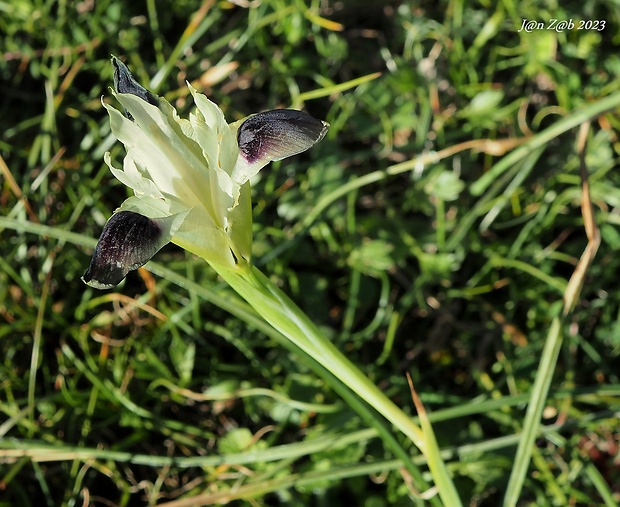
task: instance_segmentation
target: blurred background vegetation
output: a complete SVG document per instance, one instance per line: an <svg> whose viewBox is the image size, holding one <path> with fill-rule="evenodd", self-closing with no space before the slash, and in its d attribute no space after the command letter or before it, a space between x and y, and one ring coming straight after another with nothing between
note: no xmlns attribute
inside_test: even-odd
<svg viewBox="0 0 620 507"><path fill-rule="evenodd" d="M558 312L566 285L588 241L581 212L581 187L576 129L555 132L504 169L496 163L568 116L620 91L620 5L616 0L559 2L251 0L222 1L0 0L0 212L0 506L204 505L229 501L239 505L423 505L425 496L363 421L300 361L276 343L259 321L205 264L173 246L166 247L146 269L133 272L116 291L97 292L80 282L103 224L128 193L102 162L105 150L120 160L123 150L111 135L100 97L110 101L111 53L123 58L139 80L189 114L187 80L221 106L230 122L260 110L294 106L332 123L328 136L308 153L271 166L254 182L255 260L398 405L415 414L405 375L408 371L428 411L460 494L467 505L499 505L507 485L530 391L552 316ZM521 495L521 505L613 505L620 500L620 396L619 255L620 196L618 108L592 118L584 154L601 242L574 313L564 323L565 336L533 457ZM574 29L519 31L525 19L546 22L573 19ZM599 21L597 28L578 30L579 20Z"/></svg>

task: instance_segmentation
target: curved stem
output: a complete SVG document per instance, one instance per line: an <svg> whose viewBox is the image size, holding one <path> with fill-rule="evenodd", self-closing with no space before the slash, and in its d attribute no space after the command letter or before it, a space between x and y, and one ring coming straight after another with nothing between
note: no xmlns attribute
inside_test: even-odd
<svg viewBox="0 0 620 507"><path fill-rule="evenodd" d="M217 273L260 314L270 324L334 375L410 439L426 457L441 498L445 505L457 506L462 505L453 483L442 460L432 459L440 454L433 437L427 437L419 426L393 402L337 348L319 330L316 326L274 283L255 267L249 272L235 272L214 264Z"/></svg>

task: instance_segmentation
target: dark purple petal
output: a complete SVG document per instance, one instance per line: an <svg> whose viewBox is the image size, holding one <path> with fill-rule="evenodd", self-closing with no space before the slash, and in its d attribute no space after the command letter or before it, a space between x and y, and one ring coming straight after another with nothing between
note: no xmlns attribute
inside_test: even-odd
<svg viewBox="0 0 620 507"><path fill-rule="evenodd" d="M139 84L133 76L126 65L113 55L111 61L114 68L114 86L117 93L132 94L155 106L159 106L159 100L157 96ZM126 109L125 112L128 118L133 120L131 115Z"/></svg>
<svg viewBox="0 0 620 507"><path fill-rule="evenodd" d="M107 289L119 284L129 271L137 269L150 260L157 251L169 241L165 232L164 219L152 219L130 211L121 211L114 214L105 225L96 247L89 268L81 279L87 284L98 289Z"/></svg>
<svg viewBox="0 0 620 507"><path fill-rule="evenodd" d="M308 149L323 138L328 129L329 125L301 111L288 109L278 109L257 114L252 116L242 123L237 132L240 154L248 164L259 163L263 165L271 161L278 160L300 153Z"/></svg>

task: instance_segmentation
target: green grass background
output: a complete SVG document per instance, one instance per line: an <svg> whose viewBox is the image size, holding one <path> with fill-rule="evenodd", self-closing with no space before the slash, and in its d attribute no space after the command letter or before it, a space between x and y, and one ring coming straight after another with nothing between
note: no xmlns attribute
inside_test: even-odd
<svg viewBox="0 0 620 507"><path fill-rule="evenodd" d="M105 150L120 161L123 147L111 136L101 98L112 84L111 53L122 57L142 83L169 99L184 116L190 109L186 79L221 106L230 122L260 110L294 106L331 123L328 136L308 153L267 167L254 184L254 261L291 296L333 342L406 412L416 415L405 373L409 372L426 409L464 505L501 505L508 484L531 390L553 318L560 313L565 286L587 244L582 215L576 126L590 120L585 158L596 219L603 239L573 313L561 321L562 344L551 386L517 505L616 505L620 500L620 341L618 279L620 272L620 140L620 5L616 0L569 2L432 2L260 0L232 2L86 0L81 2L0 0L0 506L208 505L229 501L234 505L363 506L439 504L433 490L422 491L373 430L295 355L279 345L271 329L201 261L171 245L114 291L97 292L80 281L104 222L128 194L103 163ZM547 23L553 18L575 22L573 30L518 32L525 18ZM580 19L605 21L604 30L578 29ZM424 471L416 450L394 432Z"/></svg>

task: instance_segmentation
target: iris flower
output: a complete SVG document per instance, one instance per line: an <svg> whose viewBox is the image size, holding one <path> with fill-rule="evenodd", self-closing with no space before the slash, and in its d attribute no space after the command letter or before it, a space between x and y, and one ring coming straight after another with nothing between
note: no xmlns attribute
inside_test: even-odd
<svg viewBox="0 0 620 507"><path fill-rule="evenodd" d="M96 247L89 267L83 277L85 283L99 289L111 288L120 282L128 272L142 266L166 243L172 242L205 259L224 280L255 309L258 315L273 327L292 350L299 353L367 419L377 419L381 413L425 454L440 495L445 505L460 505L460 500L443 462L431 427L427 420L423 430L354 365L282 291L279 287L251 263L252 223L249 180L270 161L284 158L307 150L325 135L328 124L299 111L283 109L259 113L239 122L228 124L218 106L189 86L197 109L186 119L181 119L167 101L150 92L136 82L125 65L113 57L115 96L125 110L125 115L113 107L104 104L110 116L112 131L128 150L121 169L114 167L109 154L104 157L114 176L133 190L134 196L126 200L107 222ZM383 438L406 463L410 456L395 440ZM368 410L367 404L374 408L374 413Z"/></svg>
<svg viewBox="0 0 620 507"><path fill-rule="evenodd" d="M172 105L163 98L155 95L137 83L126 66L118 58L112 57L115 90L113 94L125 110L125 115L115 108L103 103L110 117L112 132L125 146L127 152L121 169L113 166L109 152L103 157L114 176L135 192L115 212L105 225L88 268L82 279L86 284L99 289L108 289L118 284L127 274L148 262L165 244L172 242L214 264L230 269L247 269L251 261L252 231L251 201L249 180L270 161L282 159L305 151L323 138L329 125L298 110L280 109L256 114L228 125L220 108L188 84L196 108L187 119L180 118Z"/></svg>

